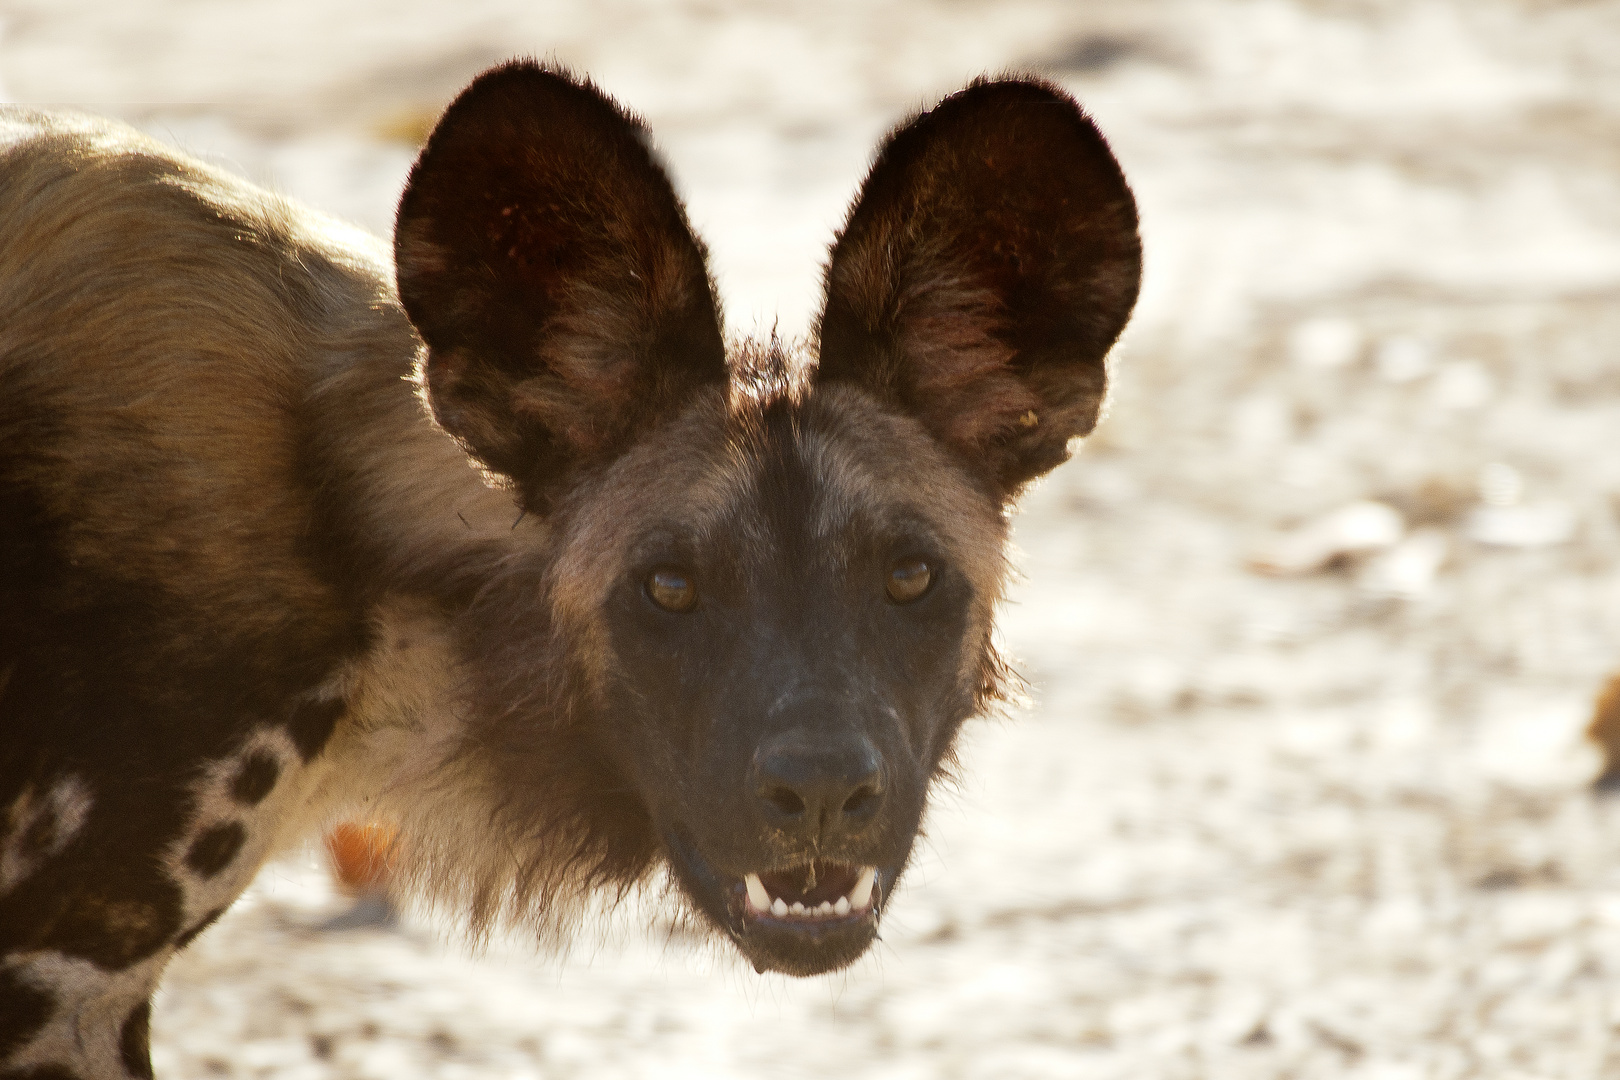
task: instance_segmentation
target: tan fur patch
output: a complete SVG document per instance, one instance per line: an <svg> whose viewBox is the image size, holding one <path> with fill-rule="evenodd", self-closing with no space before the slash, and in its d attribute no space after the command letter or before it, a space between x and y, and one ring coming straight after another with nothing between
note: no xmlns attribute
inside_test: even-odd
<svg viewBox="0 0 1620 1080"><path fill-rule="evenodd" d="M68 555L89 570L134 583L161 581L191 608L206 609L243 632L270 632L295 620L319 618L329 598L299 563L311 513L298 482L299 427L293 415L310 379L314 342L341 321L359 321L376 334L386 260L376 241L173 154L124 127L102 122L20 114L39 134L0 158L0 375L11 401L52 422L51 428L14 433L28 440L15 477L45 494L53 517L68 524ZM394 340L410 341L402 320L393 314ZM279 251L271 258L255 246L269 243ZM279 274L280 262L299 267L297 273Z"/></svg>
<svg viewBox="0 0 1620 1080"><path fill-rule="evenodd" d="M24 789L0 819L0 895L8 892L62 851L83 827L94 801L89 788L80 778L71 775L63 778L46 791L40 792L31 786Z"/></svg>

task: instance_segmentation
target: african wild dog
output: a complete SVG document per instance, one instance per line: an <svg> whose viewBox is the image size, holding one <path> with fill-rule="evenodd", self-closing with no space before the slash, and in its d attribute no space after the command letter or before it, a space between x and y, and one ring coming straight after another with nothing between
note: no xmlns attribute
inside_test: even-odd
<svg viewBox="0 0 1620 1080"><path fill-rule="evenodd" d="M527 62L487 72L450 106L419 159L400 204L393 263L375 242L110 123L12 111L0 124L0 1076L148 1077L148 998L166 962L221 914L271 852L344 813L395 822L399 874L422 900L460 909L475 932L505 923L561 935L589 897L636 887L666 867L687 902L759 969L809 975L849 965L871 942L960 725L995 698L1004 673L990 640L1011 500L1094 426L1105 392L1105 357L1135 303L1141 260L1133 199L1104 140L1067 95L1033 79L976 83L898 128L881 149L827 262L825 303L808 358L773 342L726 345L704 254L640 124L586 82Z"/></svg>

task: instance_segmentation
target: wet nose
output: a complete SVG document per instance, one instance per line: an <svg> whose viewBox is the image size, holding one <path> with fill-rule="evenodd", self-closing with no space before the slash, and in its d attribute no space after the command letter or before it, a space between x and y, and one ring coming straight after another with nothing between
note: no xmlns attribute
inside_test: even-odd
<svg viewBox="0 0 1620 1080"><path fill-rule="evenodd" d="M873 819L882 805L884 792L880 755L868 737L857 732L834 735L805 732L790 732L768 741L756 752L753 763L753 787L762 815L773 827L806 839L829 839L839 834L857 831Z"/></svg>

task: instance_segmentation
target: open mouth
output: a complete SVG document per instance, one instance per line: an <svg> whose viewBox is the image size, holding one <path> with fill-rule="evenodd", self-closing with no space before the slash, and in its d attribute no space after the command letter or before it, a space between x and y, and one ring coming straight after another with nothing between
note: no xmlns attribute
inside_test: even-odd
<svg viewBox="0 0 1620 1080"><path fill-rule="evenodd" d="M876 938L878 921L898 869L817 859L775 869L744 872L735 877L717 870L701 855L685 830L676 828L665 833L672 866L692 901L729 935L744 956L761 972L772 970L798 976L823 974L855 963Z"/></svg>
<svg viewBox="0 0 1620 1080"><path fill-rule="evenodd" d="M864 919L874 912L878 877L876 867L812 861L786 870L746 874L743 879L746 896L745 913L750 919L780 921L792 923L820 923Z"/></svg>

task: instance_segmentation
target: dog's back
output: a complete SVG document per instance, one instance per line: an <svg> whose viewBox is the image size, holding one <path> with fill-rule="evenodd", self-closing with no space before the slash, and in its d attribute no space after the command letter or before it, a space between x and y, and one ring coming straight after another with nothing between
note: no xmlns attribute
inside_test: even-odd
<svg viewBox="0 0 1620 1080"><path fill-rule="evenodd" d="M341 352L346 337L376 345L379 331L391 330L393 363L409 362L411 332L387 296L385 252L359 234L291 211L272 196L173 156L115 124L21 116L12 119L0 170L0 375L8 389L0 407L0 467L10 498L34 502L24 534L53 550L31 552L32 559L62 558L106 603L115 582L155 583L192 620L202 613L227 636L278 635L287 621L321 620L330 604L307 549L315 500L301 439L310 426L309 397L323 360ZM15 511L3 520L14 538L22 517Z"/></svg>
<svg viewBox="0 0 1620 1080"><path fill-rule="evenodd" d="M118 124L13 112L0 121L0 585L0 957L0 1059L8 1023L34 1028L42 1061L52 1054L51 1015L82 1023L74 998L127 1005L129 1015L104 1019L123 1044L86 1047L85 1061L144 1060L145 999L167 954L234 897L275 835L252 820L277 800L266 797L332 725L320 711L275 730L340 659L360 648L365 628L323 524L323 482L311 440L324 364L351 370L356 349L408 376L413 337L388 292L386 255L377 244L208 168L179 158Z"/></svg>

